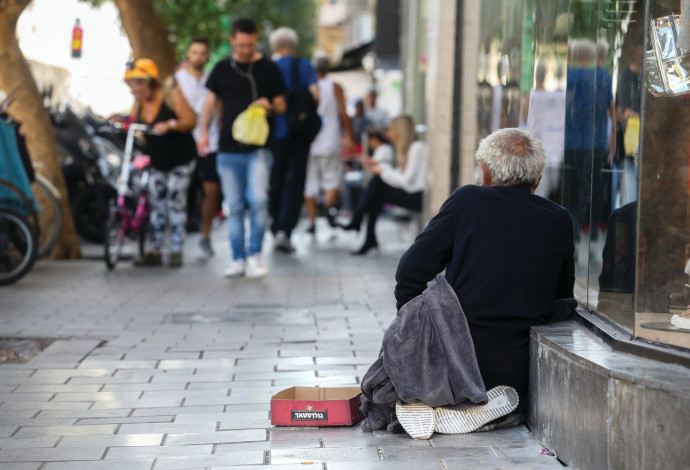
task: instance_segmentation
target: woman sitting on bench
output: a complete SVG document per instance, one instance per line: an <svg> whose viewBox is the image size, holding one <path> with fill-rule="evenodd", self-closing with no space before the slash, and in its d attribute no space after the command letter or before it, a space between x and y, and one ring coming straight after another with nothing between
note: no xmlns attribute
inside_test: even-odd
<svg viewBox="0 0 690 470"><path fill-rule="evenodd" d="M350 254L355 255L363 255L373 248L378 247L375 231L375 226L384 202L418 212L422 209L422 192L425 187L427 148L423 142L416 140L413 121L410 116L404 115L393 119L390 123L388 131L388 137L395 147L396 153L397 167L368 158L363 159L363 167L374 175L361 198L352 220L349 224L339 226L345 230L359 230L365 214L367 218L366 238L362 248Z"/></svg>

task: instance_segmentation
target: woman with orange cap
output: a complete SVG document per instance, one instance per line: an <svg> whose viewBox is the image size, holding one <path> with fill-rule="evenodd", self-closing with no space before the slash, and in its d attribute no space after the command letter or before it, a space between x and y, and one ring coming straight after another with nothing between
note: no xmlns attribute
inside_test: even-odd
<svg viewBox="0 0 690 470"><path fill-rule="evenodd" d="M146 136L146 151L151 157L151 167L149 190L149 199L151 207L150 227L152 249L142 258L134 263L138 266L162 266L161 251L164 239L166 226L170 224L172 236L168 266L173 267L182 266L182 256L186 219L187 188L189 184L196 154L195 142L191 133L196 123L194 112L184 98L173 77L161 82L156 64L149 59L141 58L129 64L124 78L136 100L131 115L138 122L150 125L153 133Z"/></svg>

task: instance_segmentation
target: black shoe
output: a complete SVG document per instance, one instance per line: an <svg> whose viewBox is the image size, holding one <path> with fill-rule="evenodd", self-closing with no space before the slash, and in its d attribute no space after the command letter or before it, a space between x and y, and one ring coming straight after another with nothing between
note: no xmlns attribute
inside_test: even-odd
<svg viewBox="0 0 690 470"><path fill-rule="evenodd" d="M336 227L343 229L341 230L350 231L359 231L360 227L360 223L356 223L354 220L347 224L347 225L339 223L336 223Z"/></svg>
<svg viewBox="0 0 690 470"><path fill-rule="evenodd" d="M338 210L334 207L331 207L326 210L326 218L330 227L334 228L338 226L335 219L338 214Z"/></svg>
<svg viewBox="0 0 690 470"><path fill-rule="evenodd" d="M378 244L376 241L370 242L371 241L366 241L360 249L356 251L351 252L350 254L354 256L360 256L364 255L369 251L372 249L378 249Z"/></svg>

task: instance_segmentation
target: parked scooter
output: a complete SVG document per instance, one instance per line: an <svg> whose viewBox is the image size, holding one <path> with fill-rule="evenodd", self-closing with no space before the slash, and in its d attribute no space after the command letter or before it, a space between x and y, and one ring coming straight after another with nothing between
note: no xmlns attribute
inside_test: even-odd
<svg viewBox="0 0 690 470"><path fill-rule="evenodd" d="M76 228L79 235L90 241L102 243L110 204L117 196L115 186L116 176L119 172L119 167L113 168L117 163L119 150L112 144L97 140L88 132L88 125L67 105L61 110L51 110L51 117L53 121L60 154L62 167L68 190ZM107 158L110 152L111 158Z"/></svg>

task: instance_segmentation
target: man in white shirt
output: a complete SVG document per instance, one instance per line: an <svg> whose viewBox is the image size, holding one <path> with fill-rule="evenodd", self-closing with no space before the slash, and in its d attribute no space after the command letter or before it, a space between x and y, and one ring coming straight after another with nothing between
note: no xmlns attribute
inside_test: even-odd
<svg viewBox="0 0 690 470"><path fill-rule="evenodd" d="M176 72L175 77L185 98L195 112L197 119L197 125L193 132L194 139L199 142L201 121L199 118L209 91L205 86L208 74L204 69L209 60L209 39L199 37L191 40L186 53L187 65ZM197 168L202 179L204 197L201 210L202 221L200 247L203 253L208 256L213 256L214 252L209 238L213 219L216 213L220 200L220 184L218 175L216 171L216 154L218 150L218 133L217 118L214 118L209 129L209 140L210 148L208 154L199 156L197 160Z"/></svg>

